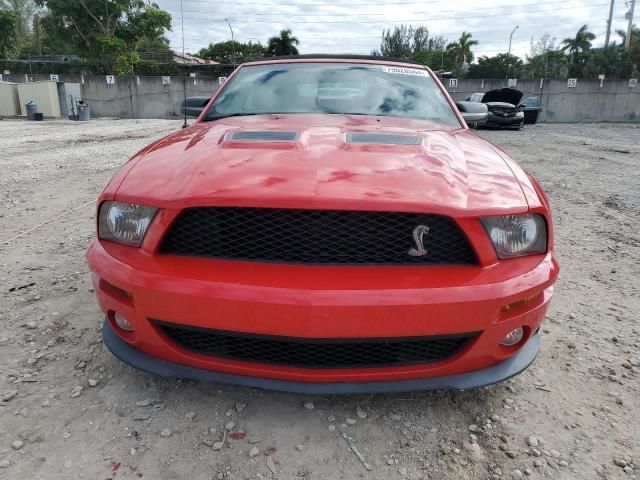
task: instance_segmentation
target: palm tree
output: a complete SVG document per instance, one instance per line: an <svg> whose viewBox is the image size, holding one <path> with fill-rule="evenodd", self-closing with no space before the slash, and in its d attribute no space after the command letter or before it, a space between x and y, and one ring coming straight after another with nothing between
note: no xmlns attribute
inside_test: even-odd
<svg viewBox="0 0 640 480"><path fill-rule="evenodd" d="M577 32L575 38L567 37L562 42L563 46L562 51L568 51L569 55L569 63L573 64L574 57L579 54L590 50L592 45L591 43L596 37L592 32L588 31L588 27L585 23Z"/></svg>
<svg viewBox="0 0 640 480"><path fill-rule="evenodd" d="M292 32L290 29L285 29L280 32L279 36L271 37L268 42L267 49L267 53L273 56L298 55L298 50L295 46L299 44L299 40L295 37L291 36Z"/></svg>
<svg viewBox="0 0 640 480"><path fill-rule="evenodd" d="M462 64L469 63L473 61L474 56L471 50L472 46L478 45L478 41L474 40L471 40L472 34L464 30L458 41L447 45L447 50L453 54L456 61Z"/></svg>

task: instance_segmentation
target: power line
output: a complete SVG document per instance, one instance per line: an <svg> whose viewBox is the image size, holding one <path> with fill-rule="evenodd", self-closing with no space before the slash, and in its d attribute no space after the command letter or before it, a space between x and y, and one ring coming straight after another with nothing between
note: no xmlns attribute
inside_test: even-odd
<svg viewBox="0 0 640 480"><path fill-rule="evenodd" d="M283 3L279 2L276 6L272 3L248 2L234 2L234 5L259 6L267 6L271 7L278 6L297 6L336 7L367 6L407 5L426 4L436 4L443 0L431 0L429 1L423 1L417 2L413 1L409 2L399 2L397 1L380 3L364 2L360 2L350 3L346 5L333 5L325 3ZM202 0L187 0L196 3L200 3L229 6L229 2L227 1Z"/></svg>
<svg viewBox="0 0 640 480"><path fill-rule="evenodd" d="M346 23L351 24L400 23L425 22L425 19L391 19L387 18L382 20L324 20L312 21L308 20L302 21L296 20L292 21L272 20L243 19L233 18L232 14L227 14L226 18L232 17L235 23L252 24L252 23L273 24L344 24ZM432 17L427 21L456 20L486 18L500 16L500 17L521 16L531 15L539 13L547 13L556 12L560 10L572 10L576 7L561 7L559 8L512 13L498 13L482 15L444 17ZM217 15L213 12L201 11L192 11L188 13L198 13L199 17L184 17L193 20L203 19L202 14L210 14ZM205 17L206 20L216 22L224 22L225 20L221 18L213 18ZM269 13L264 15L293 17L296 14L273 14ZM583 8L594 8L608 4L606 3L600 3L587 6ZM348 14L335 14L335 16L345 17ZM258 13L247 13L247 15L263 15ZM312 15L308 14L296 15L307 17Z"/></svg>
<svg viewBox="0 0 640 480"><path fill-rule="evenodd" d="M379 12L362 14L358 12L354 13L345 13L341 12L323 13L310 12L302 13L293 13L289 12L283 13L242 11L242 12L224 10L225 16L236 15L271 16L285 15L288 17L307 17L311 15L315 17L336 16L356 16L360 17L383 16L389 16L389 12ZM489 7L466 9L439 10L421 11L412 11L411 13L417 15L430 15L436 13L445 13L466 12L496 10L501 10L505 8L516 8L532 6L566 4L566 2L560 2L557 0L546 1L513 5L500 5ZM185 10L186 13L214 13L214 12L199 10ZM522 12L513 12L512 15L520 15L525 14ZM165 11L174 12L178 12L173 10L168 9ZM347 5L341 5L342 7L351 6L352 4ZM600 6L602 3L598 3L593 6ZM377 4L382 7L387 5ZM499 13L506 16L509 14ZM575 7L566 7L570 9Z"/></svg>
<svg viewBox="0 0 640 480"><path fill-rule="evenodd" d="M329 39L325 36L318 37L314 36L305 36L301 39L302 41L311 40L321 40L338 41L342 42L352 40L357 40L365 38L372 38L381 39L381 33L374 35L361 35L346 37L341 37L337 40L333 39ZM566 22L550 24L534 24L526 25L520 29L524 31L544 27L567 26ZM445 37L456 36L462 34L464 31L438 33L430 31L430 35L434 37L440 36ZM470 30L472 34L490 33L504 31L511 31L511 26L510 28L483 30ZM185 34L185 37L202 39L206 35L198 34L189 35ZM228 38L224 36L206 37L211 40L216 39L224 40ZM179 35L174 32L167 32L165 36L174 36ZM573 18L577 22L584 21L577 18ZM250 38L243 36L238 36L241 38Z"/></svg>

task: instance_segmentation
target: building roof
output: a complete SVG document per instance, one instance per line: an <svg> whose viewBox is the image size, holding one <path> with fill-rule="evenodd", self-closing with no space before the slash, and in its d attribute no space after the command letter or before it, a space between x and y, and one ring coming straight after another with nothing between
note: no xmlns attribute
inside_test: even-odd
<svg viewBox="0 0 640 480"><path fill-rule="evenodd" d="M189 54L180 52L174 50L172 51L174 58L178 58L185 61L183 63L200 64L218 64L219 62L207 59L202 59L198 57Z"/></svg>

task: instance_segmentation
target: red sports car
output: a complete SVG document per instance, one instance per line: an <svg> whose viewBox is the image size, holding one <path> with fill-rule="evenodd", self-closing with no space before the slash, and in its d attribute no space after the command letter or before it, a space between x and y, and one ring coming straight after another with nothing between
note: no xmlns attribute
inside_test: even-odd
<svg viewBox="0 0 640 480"><path fill-rule="evenodd" d="M154 374L305 393L352 393L471 388L502 381L526 369L539 349L539 329L547 310L558 271L553 244L553 227L548 201L539 184L502 151L470 131L455 104L431 71L419 65L372 57L300 57L251 62L240 66L202 110L195 123L142 149L115 174L97 202L97 238L86 253L97 297L106 318L102 334L107 347L125 363ZM479 121L486 112L467 113L469 121Z"/></svg>

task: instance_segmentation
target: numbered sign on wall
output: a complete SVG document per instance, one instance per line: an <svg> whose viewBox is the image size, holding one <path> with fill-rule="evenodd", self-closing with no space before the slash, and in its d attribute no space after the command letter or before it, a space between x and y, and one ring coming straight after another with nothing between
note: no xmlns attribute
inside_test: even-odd
<svg viewBox="0 0 640 480"><path fill-rule="evenodd" d="M638 79L636 78L634 78L629 80L629 88L636 88L638 85Z"/></svg>
<svg viewBox="0 0 640 480"><path fill-rule="evenodd" d="M105 76L106 82L107 84L111 85L115 84L115 76L113 75L107 75Z"/></svg>
<svg viewBox="0 0 640 480"><path fill-rule="evenodd" d="M220 86L224 84L226 82L227 78L226 76L222 76L218 77L218 82Z"/></svg>
<svg viewBox="0 0 640 480"><path fill-rule="evenodd" d="M567 87L570 88L576 88L577 84L577 78L569 78L567 81Z"/></svg>
<svg viewBox="0 0 640 480"><path fill-rule="evenodd" d="M59 82L59 78L58 74L50 74L50 81L55 82Z"/></svg>
<svg viewBox="0 0 640 480"><path fill-rule="evenodd" d="M458 84L458 79L451 78L450 80L449 78L448 86L451 88L457 88Z"/></svg>
<svg viewBox="0 0 640 480"><path fill-rule="evenodd" d="M167 86L171 84L170 76L162 76L162 84L163 86Z"/></svg>

